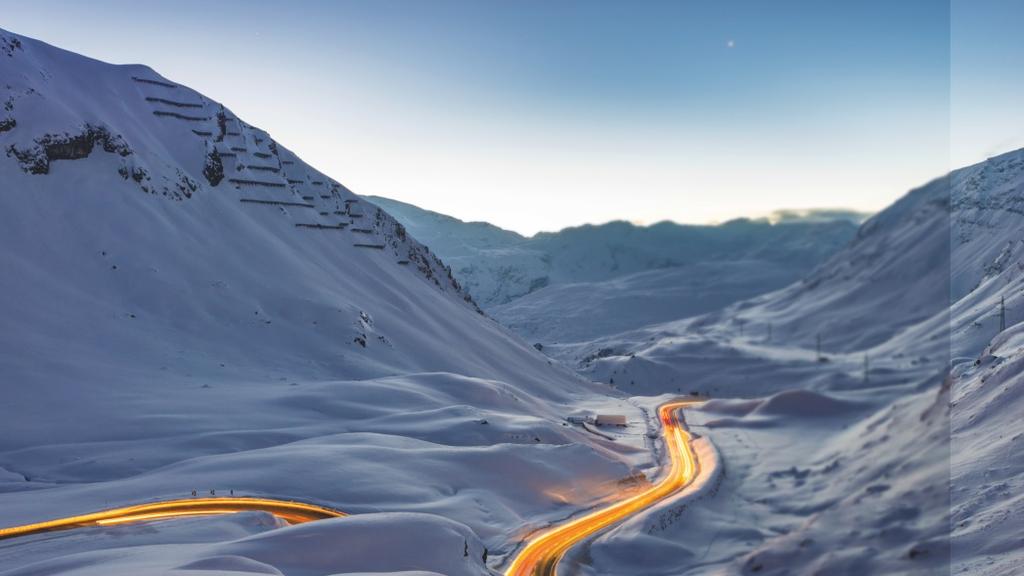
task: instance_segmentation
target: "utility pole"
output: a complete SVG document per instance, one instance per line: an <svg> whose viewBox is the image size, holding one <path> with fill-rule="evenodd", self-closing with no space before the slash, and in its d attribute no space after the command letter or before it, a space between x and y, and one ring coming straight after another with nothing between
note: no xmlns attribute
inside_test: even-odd
<svg viewBox="0 0 1024 576"><path fill-rule="evenodd" d="M1001 296L1000 307L1000 325L999 329L1000 333L1006 330L1006 325L1005 297Z"/></svg>
<svg viewBox="0 0 1024 576"><path fill-rule="evenodd" d="M821 355L821 337L820 333L816 333L816 358L820 361L822 356Z"/></svg>

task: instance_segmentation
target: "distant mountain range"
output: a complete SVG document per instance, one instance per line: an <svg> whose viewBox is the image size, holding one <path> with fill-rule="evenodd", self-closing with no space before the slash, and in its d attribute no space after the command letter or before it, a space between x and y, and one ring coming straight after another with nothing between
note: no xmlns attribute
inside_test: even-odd
<svg viewBox="0 0 1024 576"><path fill-rule="evenodd" d="M802 277L852 239L863 214L847 211L781 211L769 218L733 220L720 225L683 225L665 222L643 227L620 221L565 229L528 238L485 222L469 222L382 197L366 197L388 211L451 266L453 274L487 312L529 340L543 344L587 340L651 323L681 318L714 310L739 300L782 287Z"/></svg>

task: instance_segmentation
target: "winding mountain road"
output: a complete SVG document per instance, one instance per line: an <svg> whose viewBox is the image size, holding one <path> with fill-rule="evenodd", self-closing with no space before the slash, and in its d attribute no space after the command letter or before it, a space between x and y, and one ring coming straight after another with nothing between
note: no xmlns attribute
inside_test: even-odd
<svg viewBox="0 0 1024 576"><path fill-rule="evenodd" d="M698 462L690 444L690 437L680 417L680 410L699 401L678 401L659 406L659 415L670 464L667 474L658 482L644 491L546 530L528 540L505 571L505 576L556 576L559 562L570 548L599 532L673 495L691 483L698 473ZM316 505L293 501L251 497L212 497L172 500L136 505L19 526L0 528L0 539L87 526L100 526L192 516L226 514L255 510L267 512L292 524L345 516L343 512Z"/></svg>
<svg viewBox="0 0 1024 576"><path fill-rule="evenodd" d="M293 524L329 518L345 516L343 512L320 506L300 502L252 497L212 497L170 500L118 508L8 528L0 528L0 539L89 526L101 526L193 516L228 514L246 511L264 511Z"/></svg>
<svg viewBox="0 0 1024 576"><path fill-rule="evenodd" d="M505 572L505 576L556 576L558 563L570 548L598 532L665 499L690 484L698 474L698 463L689 442L691 436L685 430L679 415L681 409L698 402L694 401L682 401L661 405L659 412L666 446L670 459L670 468L665 477L645 491L557 526L541 533L527 542Z"/></svg>

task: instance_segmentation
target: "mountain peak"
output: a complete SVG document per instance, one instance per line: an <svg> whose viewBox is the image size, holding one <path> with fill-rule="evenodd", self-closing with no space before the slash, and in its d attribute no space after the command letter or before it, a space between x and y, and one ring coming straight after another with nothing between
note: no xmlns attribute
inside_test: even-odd
<svg viewBox="0 0 1024 576"><path fill-rule="evenodd" d="M353 247L389 252L393 263L417 272L437 287L475 306L442 263L385 212L361 199L340 183L312 168L264 131L240 119L227 107L142 65L110 65L3 31L0 44L9 58L0 58L0 75L9 80L0 89L0 146L4 151L3 174L11 174L12 167L31 178L53 177L55 186L71 177L70 162L87 161L94 176L100 171L121 181L104 195L140 193L183 203L203 194L235 199L236 210L275 210L295 234L334 233Z"/></svg>

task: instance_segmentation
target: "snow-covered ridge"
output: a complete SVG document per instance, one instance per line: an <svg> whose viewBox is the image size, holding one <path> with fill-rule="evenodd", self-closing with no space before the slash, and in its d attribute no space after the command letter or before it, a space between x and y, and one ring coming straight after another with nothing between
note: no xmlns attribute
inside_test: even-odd
<svg viewBox="0 0 1024 576"><path fill-rule="evenodd" d="M387 198L373 197L369 199L385 208L451 265L454 275L490 315L530 342L541 344L548 355L561 356L560 345L584 342L642 326L702 314L787 285L798 280L846 244L857 232L848 212L790 214L780 224L765 220L736 220L716 226L683 225L665 222L646 227L623 222L577 227L527 238L484 222L467 222Z"/></svg>
<svg viewBox="0 0 1024 576"><path fill-rule="evenodd" d="M797 272L785 275L791 282L841 248L853 237L856 226L846 218L819 220L790 218L782 225L765 220L739 219L715 226L683 225L670 222L641 226L622 221L568 228L558 232L542 233L528 238L485 222L466 222L409 204L381 197L371 197L373 201L393 214L452 265L456 275L484 308L491 312L503 305L551 286L590 282L600 282L646 272L719 262L758 262Z"/></svg>
<svg viewBox="0 0 1024 576"><path fill-rule="evenodd" d="M6 58L0 59L2 115L0 119L0 149L26 173L41 176L48 175L56 164L104 153L114 155L117 175L143 192L181 201L199 194L231 194L239 203L239 210L275 210L300 233L337 234L340 240L368 250L386 250L398 265L409 265L442 290L449 291L476 307L439 258L409 236L401 224L336 181L312 168L264 131L241 120L226 107L189 88L166 79L148 67L136 65L115 66L93 60L0 30L0 45Z"/></svg>

